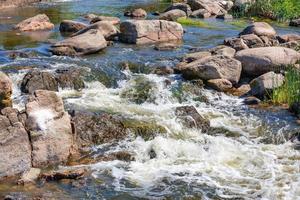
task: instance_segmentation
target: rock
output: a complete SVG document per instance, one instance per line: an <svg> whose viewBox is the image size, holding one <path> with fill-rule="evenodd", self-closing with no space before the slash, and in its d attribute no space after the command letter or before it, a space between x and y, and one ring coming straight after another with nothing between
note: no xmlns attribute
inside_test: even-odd
<svg viewBox="0 0 300 200"><path fill-rule="evenodd" d="M107 47L107 43L104 37L101 32L101 31L95 29L91 29L82 34L74 36L57 43L56 43L50 47L52 47L51 52L55 55L75 55L90 54L95 53Z"/></svg>
<svg viewBox="0 0 300 200"><path fill-rule="evenodd" d="M270 95L273 89L275 89L281 86L284 82L284 76L280 74L277 74L273 72L269 72L267 73L262 75L257 78L256 78L250 82L251 89L250 93L255 96L261 98L262 98L267 95Z"/></svg>
<svg viewBox="0 0 300 200"><path fill-rule="evenodd" d="M266 36L271 37L276 35L276 32L273 27L268 24L269 23L263 22L254 22L253 24L245 28L239 35L242 36L240 35L254 34L258 36Z"/></svg>
<svg viewBox="0 0 300 200"><path fill-rule="evenodd" d="M43 14L39 14L35 16L27 19L21 22L15 26L15 30L16 29L20 31L37 31L46 30L50 30L54 28L54 24L51 23L50 20L47 15Z"/></svg>
<svg viewBox="0 0 300 200"><path fill-rule="evenodd" d="M83 23L70 20L63 20L61 23L59 28L60 32L76 33L77 32L87 27L87 25Z"/></svg>
<svg viewBox="0 0 300 200"><path fill-rule="evenodd" d="M290 111L295 114L299 119L300 117L300 103L298 102L294 102L290 107Z"/></svg>
<svg viewBox="0 0 300 200"><path fill-rule="evenodd" d="M226 13L226 10L225 10L221 7L217 1L213 1L199 0L188 0L187 2L191 7L192 11L198 10L200 9L204 9L206 10L213 15L217 15Z"/></svg>
<svg viewBox="0 0 300 200"><path fill-rule="evenodd" d="M260 39L264 42L264 46L279 46L279 42L275 36L260 36Z"/></svg>
<svg viewBox="0 0 300 200"><path fill-rule="evenodd" d="M78 35L83 34L90 30L94 29L99 30L102 35L103 35L106 40L112 40L119 34L119 30L111 23L107 21L100 21L95 23L94 23L87 27L79 31L72 35L73 37Z"/></svg>
<svg viewBox="0 0 300 200"><path fill-rule="evenodd" d="M169 75L174 73L174 70L170 67L158 67L154 69L152 73L159 75Z"/></svg>
<svg viewBox="0 0 300 200"><path fill-rule="evenodd" d="M120 39L123 42L137 44L149 44L158 42L162 42L175 41L182 40L183 34L183 28L179 23L162 20L127 20L129 21L122 22L120 26L120 32L121 30Z"/></svg>
<svg viewBox="0 0 300 200"><path fill-rule="evenodd" d="M250 97L246 97L243 101L244 104L249 105L256 105L260 104L261 100L255 97L251 96Z"/></svg>
<svg viewBox="0 0 300 200"><path fill-rule="evenodd" d="M292 41L290 42L282 43L281 42L280 47L283 47L293 49L297 51L299 51L300 45L300 41Z"/></svg>
<svg viewBox="0 0 300 200"><path fill-rule="evenodd" d="M11 79L4 73L0 71L0 109L7 107L12 107L12 100L11 98L13 85Z"/></svg>
<svg viewBox="0 0 300 200"><path fill-rule="evenodd" d="M27 133L20 119L19 121L20 113L16 109L10 108L5 108L1 110L0 119L0 156L1 160L0 165L0 179L14 176L19 175L26 171L30 169L31 165L31 150L30 141Z"/></svg>
<svg viewBox="0 0 300 200"><path fill-rule="evenodd" d="M29 72L24 76L24 77L21 83L21 91L24 93L28 93L32 94L34 91L39 90L43 90L58 91L58 84L54 76L49 72L42 72L38 70L34 70Z"/></svg>
<svg viewBox="0 0 300 200"><path fill-rule="evenodd" d="M175 110L175 114L177 118L177 120L185 126L189 128L196 128L201 129L202 133L207 133L210 127L210 122L202 116L198 112L194 106L180 106L182 107L177 107Z"/></svg>
<svg viewBox="0 0 300 200"><path fill-rule="evenodd" d="M168 51L173 50L178 48L180 44L178 43L172 42L174 43L160 43L156 45L155 45L154 49L158 51Z"/></svg>
<svg viewBox="0 0 300 200"><path fill-rule="evenodd" d="M96 114L92 113L76 112L72 114L72 121L75 127L76 135L75 141L79 148L79 149L83 149L95 145L99 145L104 143L108 143L121 140L125 138L127 134L126 130L121 120L109 114L105 113Z"/></svg>
<svg viewBox="0 0 300 200"><path fill-rule="evenodd" d="M186 14L186 16L189 16L192 12L191 8L188 4L184 3L173 3L172 5L167 8L164 12L164 13L169 11L178 9L184 11Z"/></svg>
<svg viewBox="0 0 300 200"><path fill-rule="evenodd" d="M233 48L237 51L238 51L242 50L247 49L249 48L241 38L228 38L224 40L224 44Z"/></svg>
<svg viewBox="0 0 300 200"><path fill-rule="evenodd" d="M178 18L185 17L187 16L185 12L179 9L173 9L175 10L171 10L164 13L160 15L159 19L161 20L176 21L177 21Z"/></svg>
<svg viewBox="0 0 300 200"><path fill-rule="evenodd" d="M147 16L147 12L144 10L140 8L136 9L132 10L134 11L128 11L124 13L124 16L135 18L146 18Z"/></svg>
<svg viewBox="0 0 300 200"><path fill-rule="evenodd" d="M26 113L28 117L26 124L30 134L32 149L32 167L44 167L62 163L66 162L69 156L72 145L72 132L71 123L69 115L65 112L63 103L62 98L58 96L55 92L51 91L41 90L36 90L29 98L26 107Z"/></svg>
<svg viewBox="0 0 300 200"><path fill-rule="evenodd" d="M236 53L235 58L241 62L243 67L243 71L245 75L252 76L258 76L271 71L276 71L285 70L287 67L287 65L291 65L296 63L300 58L300 54L294 50L286 48L280 47L262 47L260 48L255 48L243 50Z"/></svg>
<svg viewBox="0 0 300 200"><path fill-rule="evenodd" d="M238 97L244 96L246 95L250 92L251 88L249 84L245 84L241 85L241 86L237 88L233 88L232 90L228 91L229 93L235 96L240 96Z"/></svg>
<svg viewBox="0 0 300 200"><path fill-rule="evenodd" d="M295 19L290 21L289 25L291 26L300 27L300 17L299 19Z"/></svg>
<svg viewBox="0 0 300 200"><path fill-rule="evenodd" d="M249 48L264 47L264 43L257 35L253 34L246 34L248 35L243 35L239 37L243 40L243 41Z"/></svg>
<svg viewBox="0 0 300 200"><path fill-rule="evenodd" d="M83 79L82 76L85 72L82 70L74 68L70 68L66 69L60 69L56 70L57 75L55 76L56 80L58 83L59 87L63 88L64 89L66 88L71 89L80 90L85 88L85 84Z"/></svg>
<svg viewBox="0 0 300 200"><path fill-rule="evenodd" d="M90 22L92 24L100 21L102 22L106 21L104 22L109 22L114 25L116 25L120 24L120 20L121 22L120 18L116 17L104 16L97 16L93 18L92 18Z"/></svg>
<svg viewBox="0 0 300 200"><path fill-rule="evenodd" d="M235 4L231 1L227 0L228 1L221 1L220 0L219 5L227 11L231 10L234 5Z"/></svg>
<svg viewBox="0 0 300 200"><path fill-rule="evenodd" d="M40 175L40 179L42 179L48 181L56 181L64 179L79 179L83 177L87 172L86 169L82 168L77 168L79 169L74 168L76 169L65 169L43 173Z"/></svg>
<svg viewBox="0 0 300 200"><path fill-rule="evenodd" d="M183 77L189 80L192 79L200 79L204 80L217 79L226 79L232 82L233 84L238 83L241 73L242 69L242 65L239 61L229 57L223 56L217 56L219 55L215 56L208 57L192 62L185 66L185 67L182 71Z"/></svg>
<svg viewBox="0 0 300 200"><path fill-rule="evenodd" d="M211 79L213 80L208 80L206 85L211 88L216 90L220 92L225 92L231 89L232 87L232 83L229 81L225 79Z"/></svg>
<svg viewBox="0 0 300 200"><path fill-rule="evenodd" d="M191 15L189 16L196 18L207 18L211 17L211 13L205 9L201 9L193 11Z"/></svg>
<svg viewBox="0 0 300 200"><path fill-rule="evenodd" d="M203 51L199 52L196 52L187 54L183 57L182 61L188 63L190 63L196 60L198 60L206 57L210 57L212 55L211 52L207 51Z"/></svg>
<svg viewBox="0 0 300 200"><path fill-rule="evenodd" d="M41 169L37 168L30 168L29 170L23 173L20 180L18 180L18 184L22 184L33 183L37 180L41 172Z"/></svg>
<svg viewBox="0 0 300 200"><path fill-rule="evenodd" d="M227 46L221 45L218 46L213 48L208 51L210 51L212 55L221 55L233 58L236 52L237 51L233 48Z"/></svg>
<svg viewBox="0 0 300 200"><path fill-rule="evenodd" d="M284 34L286 35L281 35L277 36L277 38L280 43L284 43L298 41L300 42L300 35L294 34Z"/></svg>
<svg viewBox="0 0 300 200"><path fill-rule="evenodd" d="M218 19L229 20L233 19L233 16L229 14L222 14L217 16Z"/></svg>

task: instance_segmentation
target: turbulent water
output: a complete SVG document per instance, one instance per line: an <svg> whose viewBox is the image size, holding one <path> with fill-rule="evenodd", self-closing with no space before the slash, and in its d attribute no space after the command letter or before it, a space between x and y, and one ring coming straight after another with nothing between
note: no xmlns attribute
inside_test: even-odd
<svg viewBox="0 0 300 200"><path fill-rule="evenodd" d="M95 75L86 80L87 87L83 91L60 90L59 94L64 98L66 108L93 111L105 111L144 121L152 122L164 127L167 131L163 133L158 132L154 138L145 141L142 137L130 137L118 143L101 145L93 147L95 154L105 154L126 150L134 155L134 161L109 161L88 165L92 172L90 179L78 188L65 183L57 183L46 188L59 199L223 199L278 199L295 200L300 199L300 151L295 149L294 144L288 140L290 135L300 130L295 123L295 119L287 111L280 109L255 109L244 106L241 99L209 90L202 89L196 92L180 89L184 83L179 75L160 76L142 73L156 66L174 66L179 57L193 48L205 49L221 43L224 38L236 35L241 29L232 24L213 19L209 22L214 28L187 27L183 45L179 50L159 52L153 50L153 46L138 47L116 43L99 54L78 58L57 57L48 55L49 44L45 41L49 39L61 39L57 29L47 35L47 39L38 40L32 36L25 35L17 36L10 28L14 23L35 13L46 12L56 24L64 18L83 20L82 15L91 12L121 16L123 11L137 4L149 11L159 10L166 6L153 1L143 1L91 0L79 1L59 0L16 11L0 12L0 59L1 69L8 71L14 82L14 106L19 109L23 108L26 97L21 95L19 84L29 67L36 67L51 71L63 67L83 67L89 69ZM175 107L192 104L206 118L210 120L212 127L219 128L220 132L203 134L201 130L185 128L175 116ZM148 98L142 102L137 102L132 99L131 92L136 92L140 80L151 85ZM4 55L6 50L19 49L30 52L35 51L34 57L11 59ZM135 73L120 69L121 62L137 63L140 70ZM299 29L276 26L277 31L281 33L300 32ZM41 115L52 115L46 109ZM0 194L9 189L0 187ZM199 95L206 97L205 101L198 99ZM150 158L151 151L155 153L155 158ZM30 188L24 192L34 192ZM16 191L24 191L19 188L15 188ZM44 117L40 123L44 123Z"/></svg>

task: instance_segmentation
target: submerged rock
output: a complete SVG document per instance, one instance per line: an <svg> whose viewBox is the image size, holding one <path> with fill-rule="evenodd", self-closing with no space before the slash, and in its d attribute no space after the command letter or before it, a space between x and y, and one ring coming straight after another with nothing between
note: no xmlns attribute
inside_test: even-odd
<svg viewBox="0 0 300 200"><path fill-rule="evenodd" d="M236 53L235 58L241 62L243 67L243 74L250 76L258 76L271 71L278 71L287 69L288 65L294 64L300 60L300 53L299 53L292 49L281 47L263 47L259 48L255 48L243 50Z"/></svg>
<svg viewBox="0 0 300 200"><path fill-rule="evenodd" d="M12 89L13 87L11 79L4 73L0 71L0 109L7 107L12 107L12 101L11 97L12 93Z"/></svg>
<svg viewBox="0 0 300 200"><path fill-rule="evenodd" d="M1 110L0 119L0 156L1 160L0 165L0 179L13 176L19 175L26 171L30 169L31 165L31 147L29 138L27 133L20 119L20 113L16 109L10 108L6 108Z"/></svg>
<svg viewBox="0 0 300 200"><path fill-rule="evenodd" d="M34 91L39 90L43 90L58 91L58 84L54 76L54 75L49 72L44 71L44 72L38 70L34 70L29 72L24 76L24 77L21 83L21 91L24 93L28 93L32 94Z"/></svg>
<svg viewBox="0 0 300 200"><path fill-rule="evenodd" d="M59 87L63 88L64 89L66 88L71 89L80 90L84 88L85 86L82 75L86 73L85 72L84 70L72 68L67 68L69 69L64 69L56 70L56 75L55 77L58 83Z"/></svg>
<svg viewBox="0 0 300 200"><path fill-rule="evenodd" d="M255 79L250 82L251 89L250 93L255 96L263 98L264 96L269 95L271 94L272 90L273 90L281 86L284 82L284 76L280 74L277 74L273 72L269 72L267 73L262 75Z"/></svg>
<svg viewBox="0 0 300 200"><path fill-rule="evenodd" d="M83 23L71 20L63 20L61 23L59 28L60 32L75 33L87 27L87 25Z"/></svg>
<svg viewBox="0 0 300 200"><path fill-rule="evenodd" d="M135 10L125 12L124 15L125 16L135 18L146 18L147 16L147 12L144 10L140 8L136 9L133 9Z"/></svg>
<svg viewBox="0 0 300 200"><path fill-rule="evenodd" d="M71 37L59 42L52 45L51 52L55 55L71 55L69 56L79 55L90 54L95 53L107 47L107 43L105 39L100 30L92 29L91 29L82 34Z"/></svg>
<svg viewBox="0 0 300 200"><path fill-rule="evenodd" d="M177 41L182 39L183 35L183 28L179 23L162 20L127 20L129 21L122 22L120 26L120 32L121 30L120 39L121 41L126 43L141 44L150 44L160 42Z"/></svg>
<svg viewBox="0 0 300 200"><path fill-rule="evenodd" d="M43 14L40 14L33 17L27 19L21 22L15 26L15 29L22 31L37 31L46 30L50 30L54 28L54 24L51 23L50 20L47 15Z"/></svg>
<svg viewBox="0 0 300 200"><path fill-rule="evenodd" d="M238 83L241 74L242 68L241 64L239 61L229 57L225 56L221 56L215 55L217 56L206 57L202 59L192 62L185 66L183 70L182 71L183 77L189 80L194 79L210 80L211 79L226 79L232 82L233 83Z"/></svg>
<svg viewBox="0 0 300 200"><path fill-rule="evenodd" d="M267 37L275 36L276 34L276 32L274 28L267 23L265 22L254 22L254 23L244 29L239 35L242 36L240 35L254 34L258 36L269 36Z"/></svg>
<svg viewBox="0 0 300 200"><path fill-rule="evenodd" d="M79 169L65 169L53 171L42 173L39 178L48 181L56 181L64 179L77 179L81 178L87 173L86 169L82 168L77 168Z"/></svg>
<svg viewBox="0 0 300 200"><path fill-rule="evenodd" d="M72 132L71 123L69 115L65 112L63 103L62 98L58 96L55 92L51 91L41 90L36 90L29 98L28 102L26 105L26 113L28 117L26 124L30 134L32 150L32 167L43 167L62 163L66 162L68 157L69 157L71 148L73 144L72 139Z"/></svg>
<svg viewBox="0 0 300 200"><path fill-rule="evenodd" d="M210 123L209 120L205 119L204 117L199 114L195 107L191 106L180 106L182 107L177 107L175 110L175 114L177 118L178 122L179 121L185 126L189 128L196 128L201 129L202 133L207 133L210 127Z"/></svg>
<svg viewBox="0 0 300 200"><path fill-rule="evenodd" d="M258 105L261 101L261 100L253 96L248 96L250 97L246 97L243 101L244 104L249 105Z"/></svg>

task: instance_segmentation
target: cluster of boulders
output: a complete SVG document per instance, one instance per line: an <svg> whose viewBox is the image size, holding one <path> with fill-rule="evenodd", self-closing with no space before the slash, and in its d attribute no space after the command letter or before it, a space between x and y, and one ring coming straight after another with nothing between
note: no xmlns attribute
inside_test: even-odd
<svg viewBox="0 0 300 200"><path fill-rule="evenodd" d="M232 1L228 0L225 1L221 0L215 0L211 1L207 0L187 0L186 2L182 3L175 3L173 4L169 7L161 14L160 15L160 19L174 21L181 17L205 18L214 17L220 18L223 19L232 19L232 16L227 12L233 7L234 3Z"/></svg>
<svg viewBox="0 0 300 200"><path fill-rule="evenodd" d="M208 50L187 54L177 66L175 72L182 74L184 78L191 80L198 79L205 81L207 86L216 90L229 93L240 96L254 96L260 98L258 99L248 98L244 101L249 104L258 103L260 99L263 99L270 95L273 89L280 87L284 82L284 71L290 67L299 68L300 53L295 50L299 48L300 44L300 36L295 34L281 35L276 35L276 31L268 24L264 22L256 22L247 27L241 32L237 38L225 39L224 44Z"/></svg>

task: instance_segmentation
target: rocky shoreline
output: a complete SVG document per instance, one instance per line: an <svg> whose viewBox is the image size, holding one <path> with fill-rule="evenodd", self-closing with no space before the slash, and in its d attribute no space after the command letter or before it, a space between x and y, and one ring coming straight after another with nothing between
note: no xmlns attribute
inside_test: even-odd
<svg viewBox="0 0 300 200"><path fill-rule="evenodd" d="M129 161L135 159L130 153L122 151L92 160L86 157L91 146L120 141L132 134L146 138L154 137L156 132L166 132L165 128L151 122L137 121L105 112L99 113L72 111L66 111L63 100L56 92L61 88L69 88L80 92L86 87L84 77L91 72L84 69L72 68L66 69L58 69L54 72L38 69L29 70L21 81L20 90L26 98L25 109L21 110L14 109L12 104L13 82L6 73L0 71L0 159L0 180L5 181L13 179L13 183L22 184L34 183L39 180L48 181L55 181L63 179L80 179L89 173L86 167L64 170L56 170L57 165L69 166L92 163L96 160L120 160ZM295 70L300 70L300 36L296 34L278 35L273 27L265 22L254 22L234 38L224 38L224 43L212 48L193 52L183 55L175 68L161 67L150 72L161 76L173 74L180 74L185 80L194 83L193 87L200 86L242 98L245 104L252 105L257 105L269 98L269 94L275 89L284 84L286 70L292 66ZM201 1L195 0L188 0L187 3L176 3L167 8L164 13L160 14L158 19L147 19L147 12L142 9L134 9L123 14L131 19L123 21L116 17L99 16L92 14L86 15L86 23L69 20L62 21L59 27L60 33L68 35L63 40L53 42L49 50L54 56L79 56L97 53L118 42L135 45L145 45L154 44L156 50L161 51L176 49L182 42L184 35L184 27L176 22L176 18L192 16L200 18L215 17L226 19L231 18L227 12L235 5L230 1L219 1L205 4ZM210 125L210 121L204 117L192 106L182 106L176 108L175 113L177 118L185 127L199 129L203 134L214 130ZM46 14L39 14L23 21L15 26L15 30L21 32L29 32L51 30L55 27ZM289 108L300 118L299 101ZM151 150L148 155L153 158L157 155ZM299 135L294 135L293 140L300 140ZM54 170L46 170L53 167ZM15 199L9 197L5 199Z"/></svg>

